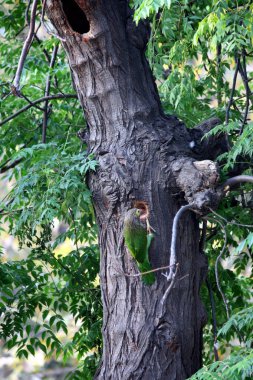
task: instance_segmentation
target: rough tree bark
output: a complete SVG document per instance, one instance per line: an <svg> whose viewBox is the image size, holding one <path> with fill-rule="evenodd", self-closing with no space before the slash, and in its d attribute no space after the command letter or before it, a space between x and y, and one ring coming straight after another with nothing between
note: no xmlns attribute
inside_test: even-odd
<svg viewBox="0 0 253 380"><path fill-rule="evenodd" d="M61 38L68 57L73 76L73 80L88 123L87 143L90 152L94 153L99 165L95 174L90 175L89 184L92 193L98 226L101 257L100 275L104 310L103 323L103 353L101 365L96 374L95 379L185 380L201 367L202 330L206 317L199 295L199 290L207 269L206 259L199 251L199 236L198 217L191 211L186 212L179 225L177 248L178 273L173 288L164 303L160 302L169 284L161 272L156 272L156 283L151 286L144 285L140 277L126 277L124 273L138 273L135 263L125 248L122 233L123 220L126 212L136 200L147 202L150 213L150 222L156 233L150 251L150 260L153 268L169 265L169 258L172 224L175 214L186 199L194 203L193 208L200 210L208 202L217 202L215 190L217 179L216 167L211 175L193 162L201 160L214 159L220 148L218 143L214 150L214 141L205 142L204 150L200 142L203 132L203 126L189 132L176 117L164 115L155 84L144 53L149 34L147 26L143 23L136 27L126 0L47 0L47 14Z"/></svg>

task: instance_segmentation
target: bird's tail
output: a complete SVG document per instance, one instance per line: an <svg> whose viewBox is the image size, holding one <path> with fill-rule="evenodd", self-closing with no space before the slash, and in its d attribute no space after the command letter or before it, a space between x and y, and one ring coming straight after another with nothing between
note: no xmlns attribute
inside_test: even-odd
<svg viewBox="0 0 253 380"><path fill-rule="evenodd" d="M148 274L143 274L142 277L143 282L147 285L152 285L155 281L155 277L154 273L146 273ZM146 272L152 270L152 269L149 262L147 261L143 262L145 263L138 263L138 266L141 273Z"/></svg>

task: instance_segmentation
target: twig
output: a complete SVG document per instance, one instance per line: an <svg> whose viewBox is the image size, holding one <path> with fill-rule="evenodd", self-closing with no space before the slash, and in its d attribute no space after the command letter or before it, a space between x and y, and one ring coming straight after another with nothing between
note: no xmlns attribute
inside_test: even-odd
<svg viewBox="0 0 253 380"><path fill-rule="evenodd" d="M206 283L208 290L211 306L212 317L213 333L214 342L213 347L215 360L218 361L219 361L219 357L217 347L217 323L215 307L215 303L212 289L211 284L208 278L206 279Z"/></svg>
<svg viewBox="0 0 253 380"><path fill-rule="evenodd" d="M243 95L242 95L233 100L233 103L238 101L239 100L240 100L246 97L248 95L245 94ZM250 97L252 97L253 95L252 91L250 94Z"/></svg>
<svg viewBox="0 0 253 380"><path fill-rule="evenodd" d="M50 56L45 48L43 48L42 51L44 54L48 62L49 64L50 62ZM41 41L35 32L34 37L36 41L37 41L39 45L41 45Z"/></svg>
<svg viewBox="0 0 253 380"><path fill-rule="evenodd" d="M163 306L171 290L174 285L176 277L176 275L178 271L179 264L176 264L176 267L175 272L172 273L172 276L170 284L166 290L160 302L162 306Z"/></svg>
<svg viewBox="0 0 253 380"><path fill-rule="evenodd" d="M30 22L29 18L29 14L31 2L31 0L29 0L28 3L25 14L25 18L27 26L29 26Z"/></svg>
<svg viewBox="0 0 253 380"><path fill-rule="evenodd" d="M211 240L215 235L216 237L217 231L218 233L218 228L214 228L209 234L206 238L206 242L207 241Z"/></svg>
<svg viewBox="0 0 253 380"><path fill-rule="evenodd" d="M120 272L122 273L127 277L137 277L151 273L156 272L158 271L167 269L171 267L170 265L166 266L165 266L157 268L147 271L136 274L128 274L124 272Z"/></svg>
<svg viewBox="0 0 253 380"><path fill-rule="evenodd" d="M221 43L218 43L216 48L217 60L217 69L216 73L217 79L216 77L217 89L217 102L219 107L221 106L222 102L222 92L221 92L223 81L221 69Z"/></svg>
<svg viewBox="0 0 253 380"><path fill-rule="evenodd" d="M227 180L225 182L222 186L222 190L225 191L227 191L234 187L240 183L244 183L242 182L249 183L253 183L253 176L245 175L240 175L238 176L237 176L230 178Z"/></svg>
<svg viewBox="0 0 253 380"><path fill-rule="evenodd" d="M51 95L47 97L45 97L45 96L34 101L30 104L24 107L12 115L0 122L0 126L4 125L6 123L16 117L22 113L26 111L37 104L45 101L46 100L60 99L77 98L77 95L75 94L57 94L55 95Z"/></svg>
<svg viewBox="0 0 253 380"><path fill-rule="evenodd" d="M0 209L0 215L4 216L5 214L6 216L6 212L4 212L9 205L15 200L13 199L9 200L5 205L4 208ZM4 197L1 202L6 198L7 197Z"/></svg>
<svg viewBox="0 0 253 380"><path fill-rule="evenodd" d="M175 268L177 260L176 250L176 246L178 227L178 223L180 218L184 212L191 208L192 208L192 204L188 204L183 206L177 211L173 221L172 232L171 244L170 253L170 266L171 268L168 276L168 280L170 280L173 278L173 274L174 274L173 268Z"/></svg>
<svg viewBox="0 0 253 380"><path fill-rule="evenodd" d="M210 211L216 216L221 219L227 224L234 225L241 227L252 228L253 226L253 225L243 224L237 222L233 222L228 220L219 214L214 211L214 210L209 207Z"/></svg>
<svg viewBox="0 0 253 380"><path fill-rule="evenodd" d="M18 159L14 161L10 164L8 164L8 160L6 164L1 166L0 169L0 174L2 174L9 170L10 169L11 169L17 166L22 160L22 158Z"/></svg>
<svg viewBox="0 0 253 380"><path fill-rule="evenodd" d="M46 49L42 47L42 52L44 53L45 57L49 64L50 64L51 60L51 58L49 54ZM42 42L38 36L37 33L39 28L41 24L41 21L40 24L36 31L35 30L34 37L35 39L38 43L40 46L42 43ZM56 88L58 88L58 81L56 75L54 77L54 83ZM59 90L61 93L60 89Z"/></svg>
<svg viewBox="0 0 253 380"><path fill-rule="evenodd" d="M35 22L36 13L38 0L34 0L32 5L30 26L28 35L25 41L19 61L18 66L12 87L12 91L14 95L19 95L20 80L25 61L31 45L33 38L34 34Z"/></svg>
<svg viewBox="0 0 253 380"><path fill-rule="evenodd" d="M227 300L221 288L220 282L219 280L218 265L226 248L227 242L227 233L225 227L225 226L220 220L214 219L214 221L218 223L221 227L223 231L224 235L224 243L222 249L220 253L217 257L215 263L215 275L217 287L222 297L224 305L226 310L227 318L228 319L230 318L230 314Z"/></svg>
<svg viewBox="0 0 253 380"><path fill-rule="evenodd" d="M220 260L224 252L227 242L227 233L224 225L220 220L214 219L212 219L216 222L222 227L224 234L224 244L222 250L216 260L215 265L215 274L217 286L220 293L222 297L223 301L225 305L227 315L227 319L231 318L230 317L230 314L227 300L220 286L218 274L218 263ZM240 332L236 326L234 326L235 330L238 335L240 342L244 341L244 340Z"/></svg>
<svg viewBox="0 0 253 380"><path fill-rule="evenodd" d="M239 65L239 70L241 77L242 78L246 94L246 101L244 115L243 121L240 130L240 135L242 134L243 130L245 124L247 124L247 120L249 108L250 99L251 93L248 83L248 78L247 74L246 61L245 53L244 51L243 58L243 67L240 62Z"/></svg>
<svg viewBox="0 0 253 380"><path fill-rule="evenodd" d="M238 57L236 58L237 62L236 67L234 74L233 80L232 87L228 104L226 110L226 114L225 121L227 125L229 123L229 119L230 109L233 102L233 100L236 84L238 71L239 71L240 58Z"/></svg>
<svg viewBox="0 0 253 380"><path fill-rule="evenodd" d="M44 108L34 105L32 101L26 96L22 93L20 91L20 97L24 98L26 101L37 109L41 111L44 111Z"/></svg>
<svg viewBox="0 0 253 380"><path fill-rule="evenodd" d="M48 105L49 101L47 99L45 102L43 119L42 132L42 143L46 143L46 135L48 119ZM53 68L55 63L59 45L57 44L56 44L53 50L53 51L49 67L49 71ZM50 71L49 72L46 81L45 93L45 97L48 97L50 92L51 79L51 75Z"/></svg>
<svg viewBox="0 0 253 380"><path fill-rule="evenodd" d="M66 39L51 31L46 24L45 20L44 19L45 15L46 3L47 0L42 0L42 7L41 18L41 22L48 34L52 35L53 36L62 41L66 41Z"/></svg>
<svg viewBox="0 0 253 380"><path fill-rule="evenodd" d="M176 245L178 228L178 224L179 220L183 213L194 206L192 204L188 204L181 207L177 212L175 216L173 221L172 232L171 244L170 253L170 257L169 274L164 275L170 283L163 296L160 302L161 307L163 307L170 292L174 285L179 266L179 263L176 263L177 258L176 251Z"/></svg>
<svg viewBox="0 0 253 380"><path fill-rule="evenodd" d="M74 228L75 234L75 243L77 252L79 253L78 241L77 236L77 232L75 220L74 214L72 209L70 207L69 210L72 220Z"/></svg>
<svg viewBox="0 0 253 380"><path fill-rule="evenodd" d="M213 333L214 345L213 345L215 360L218 361L219 359L217 347L217 323L215 307L215 303L211 286L208 276L206 279L206 284L208 289L211 306L212 316ZM203 227L201 237L199 244L199 249L200 253L204 255L206 238L207 226L207 220L203 220Z"/></svg>

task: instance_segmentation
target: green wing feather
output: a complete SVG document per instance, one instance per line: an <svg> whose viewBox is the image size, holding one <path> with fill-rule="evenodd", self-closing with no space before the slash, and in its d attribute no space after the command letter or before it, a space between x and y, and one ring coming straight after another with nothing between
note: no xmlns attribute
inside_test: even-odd
<svg viewBox="0 0 253 380"><path fill-rule="evenodd" d="M151 232L147 236L146 258L143 263L138 263L138 267L140 271L140 272L144 272L152 270L151 266L149 262L148 253L150 245L154 236ZM142 276L142 278L143 282L148 285L152 285L155 281L155 277L154 273L149 273Z"/></svg>
<svg viewBox="0 0 253 380"><path fill-rule="evenodd" d="M131 254L135 259L139 268L140 272L148 271L152 269L149 262L148 253L149 247L153 238L153 234L147 234L147 230L145 225L140 219L138 213L138 209L135 208L128 211L125 218L124 224L124 228L123 232L126 245ZM143 282L146 284L150 285L155 282L155 278L154 273L150 273L142 276Z"/></svg>
<svg viewBox="0 0 253 380"><path fill-rule="evenodd" d="M125 242L130 252L137 262L144 262L146 257L147 241L147 233L144 229L139 226L137 226L133 228L129 227L125 228L124 233Z"/></svg>
<svg viewBox="0 0 253 380"><path fill-rule="evenodd" d="M142 279L145 284L148 285L152 285L155 281L155 277L154 273L150 273L142 275ZM152 270L152 269L149 262L147 261L143 262L145 263L137 263L139 269L141 273L144 272Z"/></svg>

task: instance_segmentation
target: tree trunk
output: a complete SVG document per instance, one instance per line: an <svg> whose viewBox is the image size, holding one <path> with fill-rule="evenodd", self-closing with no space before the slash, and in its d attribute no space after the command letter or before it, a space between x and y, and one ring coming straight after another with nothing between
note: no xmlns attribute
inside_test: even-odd
<svg viewBox="0 0 253 380"><path fill-rule="evenodd" d="M205 320L205 312L198 294L206 269L206 261L199 251L199 230L196 214L187 210L179 224L177 252L178 271L174 285L166 300L162 299L170 283L160 271L156 272L156 282L151 286L144 285L140 277L130 277L125 275L138 273L137 266L124 245L122 230L125 213L137 201L146 201L150 212L150 223L156 233L150 249L150 260L153 268L169 265L172 224L175 214L182 204L181 182L188 182L188 197L192 197L191 186L196 178L192 162L202 157L198 151L191 148L192 135L176 117L163 115L156 87L144 53L149 34L146 24L135 26L126 0L47 0L47 14L63 41L73 76L74 83L88 123L87 143L90 152L94 154L99 164L97 171L89 176L89 186L92 192L98 226L101 257L100 276L103 301L103 357L95 378L108 380L127 379L155 380L162 379L179 380L188 378L201 367L202 330Z"/></svg>

